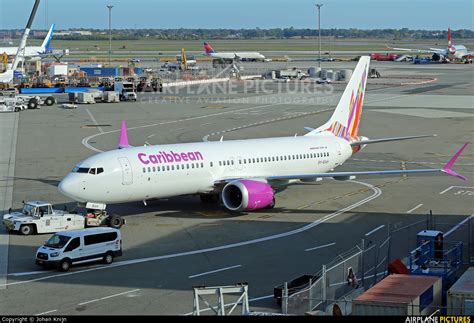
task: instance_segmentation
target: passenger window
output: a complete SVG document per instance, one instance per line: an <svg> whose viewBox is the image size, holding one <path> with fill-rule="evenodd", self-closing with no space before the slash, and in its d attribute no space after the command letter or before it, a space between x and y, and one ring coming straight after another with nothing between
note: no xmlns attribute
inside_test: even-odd
<svg viewBox="0 0 474 323"><path fill-rule="evenodd" d="M174 165L172 165L171 168L171 170L174 170Z"/></svg>
<svg viewBox="0 0 474 323"><path fill-rule="evenodd" d="M187 169L189 169L189 164L186 164Z"/></svg>
<svg viewBox="0 0 474 323"><path fill-rule="evenodd" d="M151 167L148 167L148 172L151 172Z"/></svg>
<svg viewBox="0 0 474 323"><path fill-rule="evenodd" d="M219 166L223 166L221 164L221 161L219 161Z"/></svg>
<svg viewBox="0 0 474 323"><path fill-rule="evenodd" d="M159 173L160 170L160 166L157 166L157 170Z"/></svg>
<svg viewBox="0 0 474 323"><path fill-rule="evenodd" d="M194 164L191 164L191 165L194 170Z"/></svg>
<svg viewBox="0 0 474 323"><path fill-rule="evenodd" d="M117 239L117 233L115 232L111 232L109 233L104 233L85 236L84 237L84 243L85 245L89 245L107 242L113 241Z"/></svg>
<svg viewBox="0 0 474 323"><path fill-rule="evenodd" d="M245 160L244 158L244 164L248 163L247 162L246 158Z"/></svg>
<svg viewBox="0 0 474 323"><path fill-rule="evenodd" d="M143 173L146 173L146 169L147 168L143 167Z"/></svg>
<svg viewBox="0 0 474 323"><path fill-rule="evenodd" d="M204 168L204 163L201 162L201 168Z"/></svg>
<svg viewBox="0 0 474 323"><path fill-rule="evenodd" d="M64 252L67 252L72 251L79 247L80 245L80 239L81 238L77 237L73 239L69 242L69 243L67 247L65 248Z"/></svg>
<svg viewBox="0 0 474 323"><path fill-rule="evenodd" d="M213 162L210 162L210 167L213 167Z"/></svg>
<svg viewBox="0 0 474 323"><path fill-rule="evenodd" d="M185 165L183 163L181 166L182 171L183 170L185 169Z"/></svg>
<svg viewBox="0 0 474 323"><path fill-rule="evenodd" d="M168 165L167 167L167 171L170 171L170 166Z"/></svg>
<svg viewBox="0 0 474 323"><path fill-rule="evenodd" d="M153 165L153 172L156 172L156 169Z"/></svg>

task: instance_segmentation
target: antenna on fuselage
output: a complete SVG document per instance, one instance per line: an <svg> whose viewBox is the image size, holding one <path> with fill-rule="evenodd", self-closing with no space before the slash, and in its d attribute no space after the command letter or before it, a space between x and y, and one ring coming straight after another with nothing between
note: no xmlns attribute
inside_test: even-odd
<svg viewBox="0 0 474 323"><path fill-rule="evenodd" d="M221 143L223 140L223 136L221 136L220 141Z"/></svg>

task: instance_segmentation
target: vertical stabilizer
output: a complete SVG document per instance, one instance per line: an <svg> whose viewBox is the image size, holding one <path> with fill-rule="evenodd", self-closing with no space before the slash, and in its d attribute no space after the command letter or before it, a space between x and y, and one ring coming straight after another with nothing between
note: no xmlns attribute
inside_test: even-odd
<svg viewBox="0 0 474 323"><path fill-rule="evenodd" d="M48 49L49 49L51 41L51 40L53 36L55 26L56 25L52 24L41 46L41 47L45 53Z"/></svg>
<svg viewBox="0 0 474 323"><path fill-rule="evenodd" d="M367 78L370 62L370 56L362 56L359 61L350 80L349 81L339 102L334 112L329 121L322 126L306 135L312 135L324 131L330 131L340 137L353 137L357 136L362 110L365 93Z"/></svg>

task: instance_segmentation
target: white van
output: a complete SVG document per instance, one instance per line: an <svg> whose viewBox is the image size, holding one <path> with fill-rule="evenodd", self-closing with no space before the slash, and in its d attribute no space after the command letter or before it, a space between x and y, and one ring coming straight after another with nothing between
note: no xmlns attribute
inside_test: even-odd
<svg viewBox="0 0 474 323"><path fill-rule="evenodd" d="M118 229L103 227L98 228L61 232L54 235L42 246L37 250L36 257L36 264L45 267L55 267L62 271L68 271L71 265L102 260L105 264L111 264L115 257L122 256L122 245L121 234Z"/></svg>

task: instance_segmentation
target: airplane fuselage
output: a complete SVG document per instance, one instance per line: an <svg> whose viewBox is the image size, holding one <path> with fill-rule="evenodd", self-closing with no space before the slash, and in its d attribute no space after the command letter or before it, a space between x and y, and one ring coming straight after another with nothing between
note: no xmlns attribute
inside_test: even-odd
<svg viewBox="0 0 474 323"><path fill-rule="evenodd" d="M219 52L215 53L209 53L208 55L214 58L223 59L243 59L260 60L264 60L265 56L257 52Z"/></svg>
<svg viewBox="0 0 474 323"><path fill-rule="evenodd" d="M327 172L344 163L352 154L352 148L347 141L336 136L323 134L319 136L306 136L239 140L136 147L100 153L79 163L74 170L64 178L59 187L63 194L81 202L118 203L192 194L202 194L214 192L216 181L224 179L264 179L270 176L294 174L307 174Z"/></svg>
<svg viewBox="0 0 474 323"><path fill-rule="evenodd" d="M45 54L45 48L43 48L39 46L29 46L25 48L24 56L27 57L33 57L40 56L44 54ZM9 56L13 56L17 55L18 47L0 47L0 55L4 53L5 53Z"/></svg>

